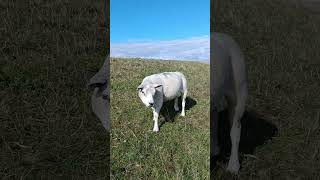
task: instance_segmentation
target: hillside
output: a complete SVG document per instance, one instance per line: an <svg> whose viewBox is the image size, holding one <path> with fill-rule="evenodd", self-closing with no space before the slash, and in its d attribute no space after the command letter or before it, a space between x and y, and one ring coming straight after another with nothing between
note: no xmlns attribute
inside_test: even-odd
<svg viewBox="0 0 320 180"><path fill-rule="evenodd" d="M0 21L0 119L0 179L96 179L109 176L109 139L99 120L94 115L91 109L90 100L91 90L87 88L86 83L99 69L103 62L105 56L106 42L105 33L107 29L107 25L103 17L104 1L71 1L65 2L55 0L51 1L0 1L1 16Z"/></svg>
<svg viewBox="0 0 320 180"><path fill-rule="evenodd" d="M112 131L111 138L111 167L112 177L121 179L125 178L140 179L172 179L183 176L187 179L209 179L209 103L209 65L195 62L169 61L142 60L134 59L120 59L116 58L111 60L111 87L110 94L111 102L110 106ZM145 76L166 71L179 71L185 74L188 84L188 97L186 103L186 116L182 117L174 111L172 102L167 103L162 108L159 119L160 129L159 133L152 132L153 124L153 116L151 108L146 108L138 97L137 87Z"/></svg>
<svg viewBox="0 0 320 180"><path fill-rule="evenodd" d="M268 1L260 0L236 1L227 0L217 2L212 15L216 16L212 24L214 30L232 35L239 43L244 52L248 68L249 96L247 110L258 115L254 118L248 118L258 126L254 127L245 125L251 131L244 134L250 141L262 136L268 127L261 118L277 127L278 132L271 142L252 147L253 152L247 152L249 144L244 144L245 138L240 140L242 163L239 179L320 179L319 162L320 155L319 150L320 141L319 124L320 101L319 97L320 81L320 38L319 34L320 28L320 15L294 5L288 1L274 0ZM216 179L228 179L228 175L224 170L224 164L217 164Z"/></svg>

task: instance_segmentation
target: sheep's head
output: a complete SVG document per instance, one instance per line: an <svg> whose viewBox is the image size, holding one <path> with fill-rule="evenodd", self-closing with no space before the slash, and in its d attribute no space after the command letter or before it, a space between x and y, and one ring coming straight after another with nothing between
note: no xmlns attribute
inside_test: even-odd
<svg viewBox="0 0 320 180"><path fill-rule="evenodd" d="M139 97L144 104L148 107L152 107L154 105L155 101L154 102L154 97L156 93L157 88L161 87L163 85L157 84L146 84L144 85L140 84L137 89L139 94Z"/></svg>

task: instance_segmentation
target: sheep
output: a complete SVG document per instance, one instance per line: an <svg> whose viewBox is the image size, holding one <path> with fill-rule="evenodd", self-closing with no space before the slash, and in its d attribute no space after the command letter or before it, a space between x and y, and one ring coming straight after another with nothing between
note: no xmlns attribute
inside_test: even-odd
<svg viewBox="0 0 320 180"><path fill-rule="evenodd" d="M226 170L234 174L238 174L240 166L238 154L239 144L240 140L241 126L240 120L245 110L245 106L248 94L247 85L247 73L243 54L237 43L233 39L233 38L225 34L214 32L211 36L211 45L212 49L211 58L212 59L211 64L211 108L212 114L211 119L213 136L212 137L212 148L213 156L217 156L219 152L217 134L217 105L225 98L228 105L229 119L231 127L230 133L232 145L230 158Z"/></svg>
<svg viewBox="0 0 320 180"><path fill-rule="evenodd" d="M162 73L156 74L145 77L142 82L137 88L139 97L146 107L151 107L153 111L153 119L154 123L153 132L158 132L159 128L158 121L159 113L164 102L169 101L174 99L174 107L175 111L179 111L178 100L179 97L182 97L182 107L181 116L185 116L185 104L187 93L187 82L185 76L180 72L164 72Z"/></svg>
<svg viewBox="0 0 320 180"><path fill-rule="evenodd" d="M110 58L108 54L103 65L99 71L91 78L88 84L88 86L94 88L94 90L91 97L91 103L92 109L96 116L99 118L102 123L104 128L109 132L110 131L109 114L109 82L108 78L109 76L109 64Z"/></svg>

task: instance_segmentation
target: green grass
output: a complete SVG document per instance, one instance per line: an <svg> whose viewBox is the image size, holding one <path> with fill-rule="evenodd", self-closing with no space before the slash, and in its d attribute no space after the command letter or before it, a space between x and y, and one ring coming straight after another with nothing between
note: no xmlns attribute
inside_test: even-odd
<svg viewBox="0 0 320 180"><path fill-rule="evenodd" d="M111 102L110 106L112 130L111 137L111 177L115 179L209 179L209 138L210 134L209 127L209 89L210 85L209 80L209 65L196 62L164 61L132 59L111 59L111 87L110 94ZM186 76L188 83L188 95L187 106L193 105L186 113L186 117L181 117L179 112L174 118L170 118L173 112L173 103L168 103L162 107L162 113L159 118L160 123L164 123L160 128L159 133L152 132L153 124L153 116L151 108L145 107L138 96L137 88L145 76L165 71L180 71Z"/></svg>
<svg viewBox="0 0 320 180"><path fill-rule="evenodd" d="M106 41L105 37L106 25L103 17L104 1L74 1L64 2L56 0L50 1L31 1L25 2L8 0L0 1L0 36L1 42L0 51L0 179L74 179L85 178L96 179L101 178L108 179L109 173L109 139L101 124L93 114L90 105L90 91L86 86L87 81L96 73L102 64L105 56Z"/></svg>
<svg viewBox="0 0 320 180"><path fill-rule="evenodd" d="M218 9L211 13L216 15L215 20L212 24L215 31L225 32L232 35L239 43L245 54L248 67L249 85L249 92L248 109L256 111L263 117L278 126L278 133L273 142L257 147L253 155L257 158L246 157L242 154L243 160L241 164L242 168L239 175L239 179L320 179L320 133L319 118L320 106L319 102L320 78L320 19L319 15L310 12L290 5L287 1L274 0L268 1L261 0L239 1L217 1ZM230 175L224 171L225 166L219 166L216 172L216 179L230 179Z"/></svg>
<svg viewBox="0 0 320 180"><path fill-rule="evenodd" d="M101 178L109 179L109 148L108 137L97 119L92 113L89 102L91 91L85 88L87 80L98 71L105 56L108 27L103 16L104 1L42 1L36 0L26 3L14 0L0 1L0 37L1 41L0 52L0 177L4 179L74 179L84 178L93 179ZM215 29L232 35L239 43L245 53L249 72L249 93L248 110L254 110L278 127L278 133L271 143L257 147L254 153L255 158L242 155L243 159L239 179L319 179L320 165L319 100L320 33L320 16L298 8L288 6L285 1L275 0L266 1L262 0L234 1L215 1L221 7L212 13L216 15ZM138 98L135 89L145 75L164 70L181 70L194 85L207 77L208 69L194 73L202 64L195 63L151 61L147 64L157 64L157 69L147 68L145 62L133 60L130 66L124 61L113 61L127 65L111 67L120 69L121 74L112 74L112 79L122 79L117 86L111 85L119 91L129 93L131 107L123 103L128 96L112 94L111 103L115 105L111 111L114 129L112 137L112 168L114 176L121 177L147 179L151 177L159 178L166 177L173 179L177 176L185 175L186 179L203 179L209 177L208 128L208 94L190 86L190 97L197 101L196 105L186 112L185 119L177 115L175 122L165 122L158 134L152 133L152 111L144 107ZM232 177L223 170L224 166L219 166L216 179L228 179ZM140 71L130 75L131 69Z"/></svg>

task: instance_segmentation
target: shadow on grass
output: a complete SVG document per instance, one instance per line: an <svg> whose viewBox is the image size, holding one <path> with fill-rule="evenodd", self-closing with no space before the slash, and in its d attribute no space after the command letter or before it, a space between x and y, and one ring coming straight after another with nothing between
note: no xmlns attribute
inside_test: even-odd
<svg viewBox="0 0 320 180"><path fill-rule="evenodd" d="M241 135L239 147L239 152L243 154L253 154L256 147L260 146L273 138L278 130L276 126L265 119L260 118L258 114L253 111L250 112L246 111L241 119ZM210 162L213 163L213 167L215 167L215 162L220 161L226 163L230 155L231 147L230 130L230 126L228 118L228 114L227 109L223 111L218 113L219 118L218 127L218 140L220 149L220 153L218 157L211 157Z"/></svg>
<svg viewBox="0 0 320 180"><path fill-rule="evenodd" d="M164 117L165 121L162 121L160 124L160 129L162 125L166 123L164 122L174 122L176 117L181 114L182 105L181 98L179 98L179 111L175 111L174 106L174 100L169 101L164 103L162 109L161 107L160 115L162 115ZM198 103L193 99L189 97L187 97L186 99L185 112L187 116L187 110L189 110Z"/></svg>

